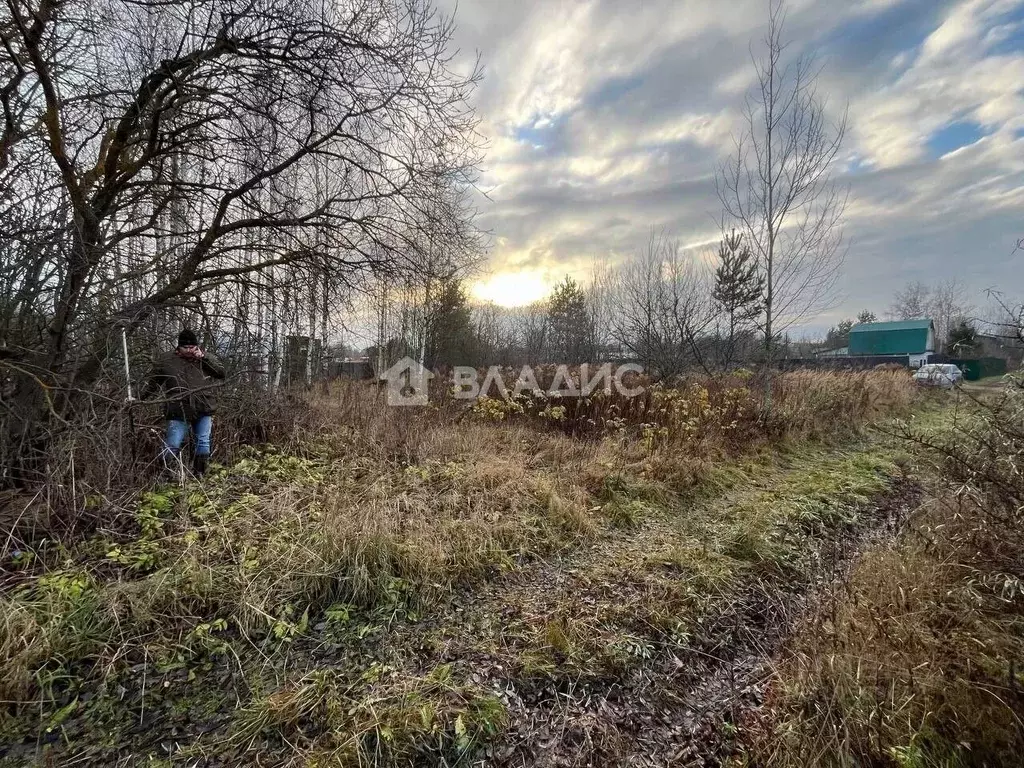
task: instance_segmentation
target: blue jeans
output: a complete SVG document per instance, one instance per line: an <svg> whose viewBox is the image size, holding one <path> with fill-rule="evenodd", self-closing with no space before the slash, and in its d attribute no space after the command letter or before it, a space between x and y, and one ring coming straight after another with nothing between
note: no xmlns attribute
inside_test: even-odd
<svg viewBox="0 0 1024 768"><path fill-rule="evenodd" d="M191 427L195 442L194 451L195 455L203 455L208 456L211 452L212 417L207 415L199 417L192 422ZM188 434L190 426L186 421L168 420L165 441L165 450L174 456L178 455Z"/></svg>

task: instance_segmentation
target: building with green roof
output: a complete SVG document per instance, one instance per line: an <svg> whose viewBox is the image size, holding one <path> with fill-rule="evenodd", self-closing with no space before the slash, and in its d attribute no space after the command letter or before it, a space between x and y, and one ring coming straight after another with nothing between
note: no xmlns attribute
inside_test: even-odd
<svg viewBox="0 0 1024 768"><path fill-rule="evenodd" d="M901 321L864 323L853 325L849 335L849 356L890 356L909 357L911 367L918 367L927 362L929 355L935 353L935 327L930 319Z"/></svg>

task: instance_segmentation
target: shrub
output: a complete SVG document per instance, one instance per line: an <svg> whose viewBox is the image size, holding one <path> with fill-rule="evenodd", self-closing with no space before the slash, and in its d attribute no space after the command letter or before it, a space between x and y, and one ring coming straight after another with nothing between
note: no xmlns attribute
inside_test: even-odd
<svg viewBox="0 0 1024 768"><path fill-rule="evenodd" d="M594 439L610 435L625 434L642 441L650 449L668 445L681 446L698 444L724 450L743 450L760 441L786 439L823 439L850 434L882 415L896 415L907 411L916 398L915 388L905 369L856 372L798 371L779 375L774 382L772 403L766 403L751 377L739 375L717 378L695 377L673 385L646 382L642 393L630 398L613 387L610 393L598 391L586 397L562 397L542 389L502 398L495 392L477 402L472 412L491 421L520 420L560 431L571 436ZM579 371L573 373L579 383Z"/></svg>

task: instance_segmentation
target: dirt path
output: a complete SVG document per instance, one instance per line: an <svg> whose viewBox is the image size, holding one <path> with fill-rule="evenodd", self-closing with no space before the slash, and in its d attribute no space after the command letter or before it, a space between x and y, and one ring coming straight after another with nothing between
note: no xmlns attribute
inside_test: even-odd
<svg viewBox="0 0 1024 768"><path fill-rule="evenodd" d="M918 500L918 487L902 477L887 478L869 500L843 489L814 501L826 511L830 504L846 513L837 524L823 526L801 537L799 562L761 559L736 565L731 573L714 574L712 566L723 559L708 540L708 530L728 526L733 512L783 497L799 508L809 463L840 466L859 454L832 450L786 468L774 469L712 503L689 509L662 510L643 519L631 530L612 532L594 545L553 561L532 565L457 598L455 608L437 622L445 637L441 658L502 697L512 722L502 743L489 749L486 764L502 766L625 766L716 765L729 755L748 711L760 706L766 674L794 624L813 607L818 587L835 580L872 541L892 536ZM690 565L685 559L697 552L703 560Z"/></svg>
<svg viewBox="0 0 1024 768"><path fill-rule="evenodd" d="M735 749L735 733L760 704L766 672L795 622L814 607L817 588L834 580L873 539L889 537L914 505L918 493L877 440L844 449L818 447L736 468L732 489L704 501L652 495L642 484L617 484L594 513L609 521L595 541L548 560L535 560L460 588L445 601L420 611L399 596L393 605L338 620L320 617L281 654L272 658L253 646L249 657L220 654L196 663L172 665L154 677L109 679L102 708L70 718L50 735L65 739L75 764L135 765L147 753L175 765L231 766L258 753L264 765L346 764L340 756L352 741L378 765L387 765L386 750L403 738L418 756L416 765L561 766L623 766L718 765ZM42 753L40 744L23 744L10 764L23 765ZM239 724L247 718L257 726L239 744Z"/></svg>

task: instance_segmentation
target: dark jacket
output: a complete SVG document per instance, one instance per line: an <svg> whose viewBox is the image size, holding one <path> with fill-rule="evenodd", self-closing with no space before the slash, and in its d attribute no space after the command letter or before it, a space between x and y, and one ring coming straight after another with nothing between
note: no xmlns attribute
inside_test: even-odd
<svg viewBox="0 0 1024 768"><path fill-rule="evenodd" d="M221 380L225 378L224 368L217 358L207 353L201 360L188 360L172 352L161 356L154 362L154 366L143 392L144 398L162 389L166 401L164 408L165 419L191 422L202 416L212 415L216 409L215 389L219 386L214 380Z"/></svg>

